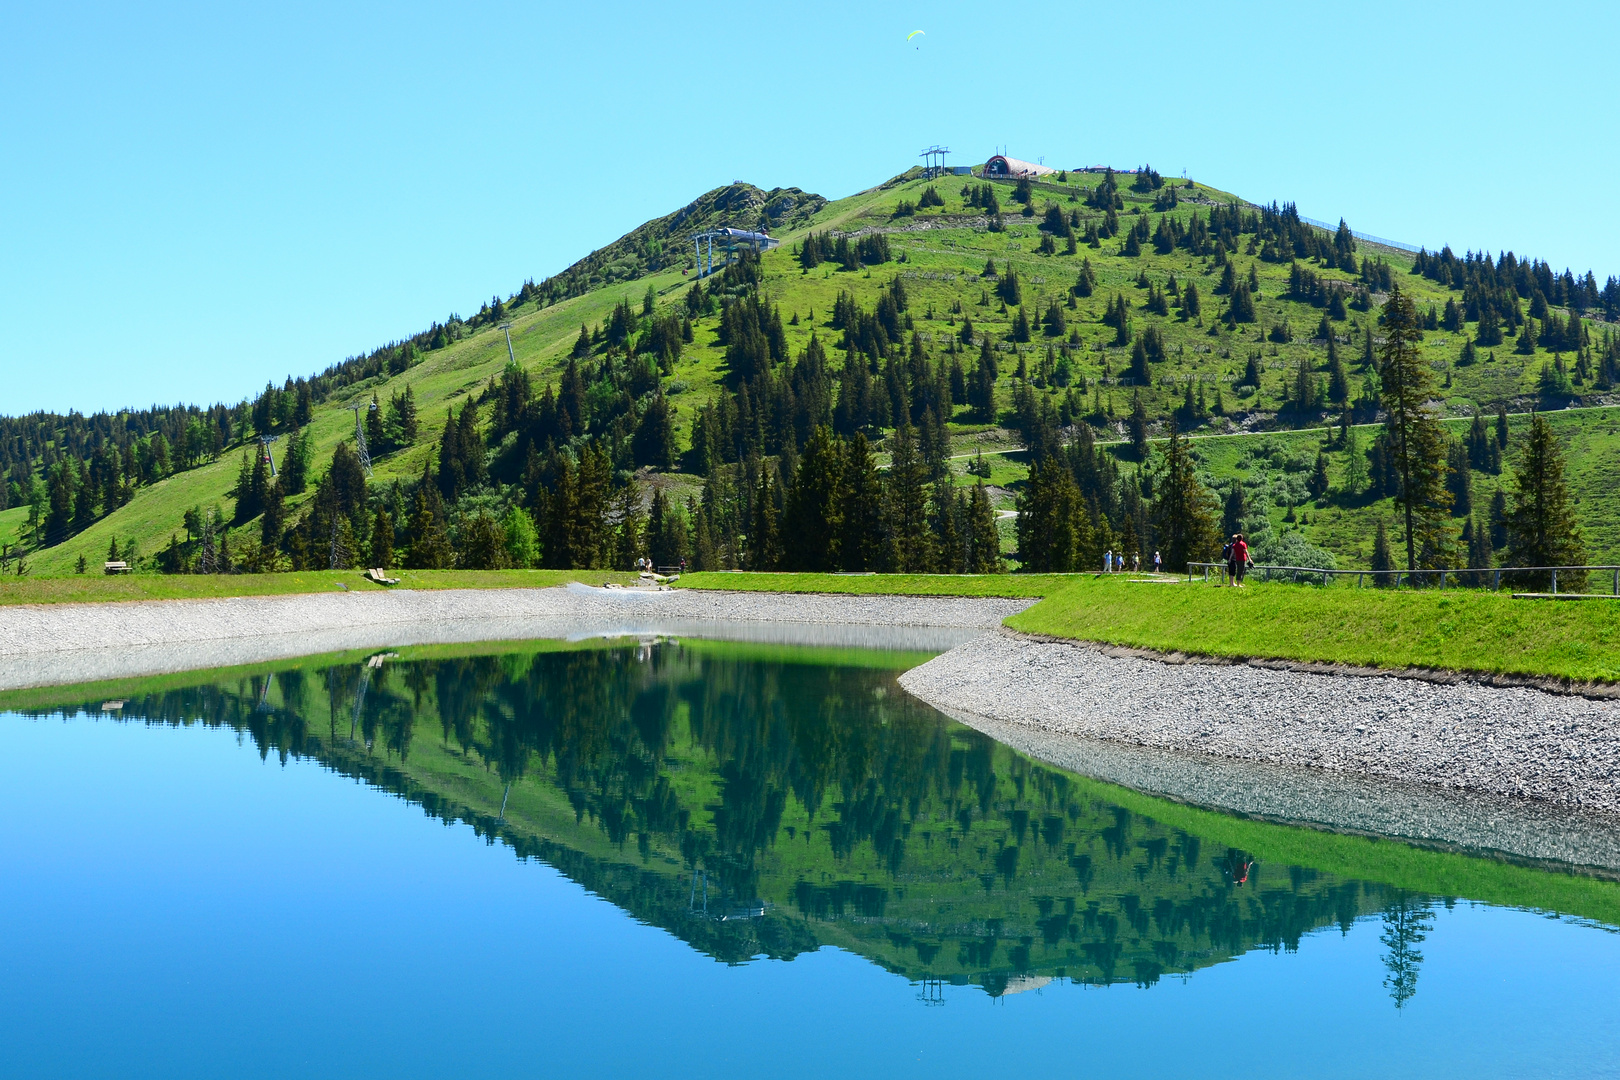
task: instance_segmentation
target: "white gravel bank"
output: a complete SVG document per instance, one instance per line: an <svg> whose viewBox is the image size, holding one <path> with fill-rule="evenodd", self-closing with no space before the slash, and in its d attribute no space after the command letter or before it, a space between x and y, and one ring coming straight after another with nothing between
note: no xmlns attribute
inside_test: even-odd
<svg viewBox="0 0 1620 1080"><path fill-rule="evenodd" d="M683 590L649 593L575 586L538 589L356 591L268 597L0 607L0 689L61 684L257 662L337 650L433 643L624 634L706 635L813 644L854 644L908 648L946 648L1028 606L1034 601L944 597L841 596Z"/></svg>
<svg viewBox="0 0 1620 1080"><path fill-rule="evenodd" d="M976 638L901 676L902 687L937 707L1048 731L1175 751L1189 751L1246 761L1327 769L1349 774L1620 813L1620 700L1596 701L1523 689L1433 683L1395 677L1336 676L1239 666L1171 664L1136 657L1111 657L1085 645L1032 640L1001 632Z"/></svg>

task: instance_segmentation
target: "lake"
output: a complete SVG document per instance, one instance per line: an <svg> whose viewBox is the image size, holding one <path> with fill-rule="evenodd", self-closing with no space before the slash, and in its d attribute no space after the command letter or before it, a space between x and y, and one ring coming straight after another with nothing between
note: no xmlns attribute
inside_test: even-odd
<svg viewBox="0 0 1620 1080"><path fill-rule="evenodd" d="M1139 1076L1605 1076L1620 1074L1620 893L1614 874L1239 817L1106 784L1027 757L907 697L894 679L927 653L751 644L684 638L413 647L123 682L0 693L0 972L0 1075L11 1077L955 1076L1039 1070Z"/></svg>

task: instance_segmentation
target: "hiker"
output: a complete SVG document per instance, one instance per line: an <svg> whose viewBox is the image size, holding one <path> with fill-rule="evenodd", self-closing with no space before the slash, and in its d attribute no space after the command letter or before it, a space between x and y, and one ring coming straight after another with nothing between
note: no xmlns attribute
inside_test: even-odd
<svg viewBox="0 0 1620 1080"><path fill-rule="evenodd" d="M1133 552L1131 561L1132 563L1132 573L1140 573L1140 552Z"/></svg>
<svg viewBox="0 0 1620 1080"><path fill-rule="evenodd" d="M1235 585L1235 568L1233 560L1233 550L1238 534L1234 534L1224 545L1221 552L1221 557L1226 569L1226 579L1228 584Z"/></svg>
<svg viewBox="0 0 1620 1080"><path fill-rule="evenodd" d="M1249 549L1243 534L1239 533L1234 535L1234 541L1232 549L1232 561L1235 577L1235 586L1243 587L1243 579L1250 564Z"/></svg>
<svg viewBox="0 0 1620 1080"><path fill-rule="evenodd" d="M1162 559L1159 551L1156 550L1153 557L1153 571L1156 575L1162 572Z"/></svg>
<svg viewBox="0 0 1620 1080"><path fill-rule="evenodd" d="M683 555L680 559L680 571L683 575L687 570L687 558Z"/></svg>
<svg viewBox="0 0 1620 1080"><path fill-rule="evenodd" d="M1104 552L1103 561L1103 569L1104 573L1108 573L1112 571L1113 565L1113 555L1111 549Z"/></svg>

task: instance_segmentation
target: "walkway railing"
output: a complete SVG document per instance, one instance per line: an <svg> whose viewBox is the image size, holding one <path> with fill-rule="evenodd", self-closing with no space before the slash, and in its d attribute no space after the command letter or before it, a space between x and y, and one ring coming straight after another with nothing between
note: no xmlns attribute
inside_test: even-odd
<svg viewBox="0 0 1620 1080"><path fill-rule="evenodd" d="M1533 583L1550 583L1550 595L1604 595L1600 594L1559 592L1558 577L1563 572L1567 583L1575 573L1590 581L1592 575L1606 571L1610 577L1610 595L1620 597L1620 565L1509 567L1480 569L1400 570L1330 570L1318 568L1269 565L1255 565L1248 570L1246 576L1257 576L1265 582L1280 579L1326 586L1338 578L1355 578L1355 587L1363 587L1369 578L1376 585L1419 587L1464 587L1500 589L1505 575L1510 584L1531 575ZM1205 583L1213 579L1222 584L1228 581L1227 564L1214 562L1194 562L1188 564L1188 578L1191 583L1200 572Z"/></svg>

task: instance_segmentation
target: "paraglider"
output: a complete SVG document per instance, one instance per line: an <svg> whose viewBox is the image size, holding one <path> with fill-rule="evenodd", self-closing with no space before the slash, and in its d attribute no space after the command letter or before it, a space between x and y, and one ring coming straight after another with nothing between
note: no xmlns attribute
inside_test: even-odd
<svg viewBox="0 0 1620 1080"><path fill-rule="evenodd" d="M921 30L916 30L907 35L906 41L910 43L915 36L924 35L925 37L925 32ZM920 49L920 46L915 47Z"/></svg>

